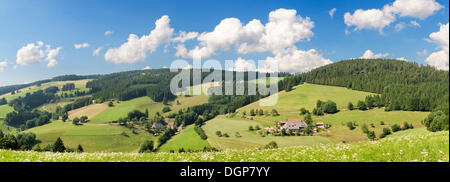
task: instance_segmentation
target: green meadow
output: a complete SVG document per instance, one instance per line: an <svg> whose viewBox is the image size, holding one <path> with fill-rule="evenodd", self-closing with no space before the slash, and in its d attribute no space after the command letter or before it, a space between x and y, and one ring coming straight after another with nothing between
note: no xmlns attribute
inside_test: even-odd
<svg viewBox="0 0 450 182"><path fill-rule="evenodd" d="M311 111L315 108L317 100L325 101L330 100L335 101L339 110L345 110L349 102L356 104L360 100L364 100L366 96L371 95L375 95L372 93L357 91L341 87L328 86L309 84L305 83L294 88L292 91L288 92L282 91L278 95L277 103L273 106L265 106L261 107L259 101L248 105L237 110L242 114L245 110L248 114L251 109L261 109L269 111L275 109L279 112L280 116L278 117L269 117L265 119L276 121L277 120L283 120L287 118L298 117L299 109L303 107Z"/></svg>
<svg viewBox="0 0 450 182"><path fill-rule="evenodd" d="M449 131L442 132L421 134L414 134L389 138L371 142L361 142L342 144L332 144L305 146L289 147L278 149L259 150L261 149L239 150L240 151L233 150L218 152L176 153L151 153L147 154L129 153L62 153L19 151L0 150L0 161L5 162L40 162L44 161L49 162L109 162L113 161L132 162L449 162Z"/></svg>
<svg viewBox="0 0 450 182"><path fill-rule="evenodd" d="M5 118L7 114L13 111L14 111L14 109L8 105L7 104L5 105L1 105L0 108L0 119Z"/></svg>
<svg viewBox="0 0 450 182"><path fill-rule="evenodd" d="M121 126L104 124L75 126L69 122L53 121L53 122L45 125L29 129L23 132L32 132L36 134L38 139L41 141L40 146L44 147L49 144L53 144L59 136L69 148L76 148L80 143L86 152L97 152L101 151L110 152L137 152L141 144L146 140L155 140L154 136L146 132L139 132L135 134L130 130Z"/></svg>
<svg viewBox="0 0 450 182"><path fill-rule="evenodd" d="M231 118L227 118L224 116L220 116L216 118L209 121L202 127L205 131L208 137L208 142L211 146L222 150L233 149L244 149L261 148L268 144L269 142L273 141L277 142L279 147L300 146L305 145L326 144L331 142L327 138L319 136L288 136L284 137L278 136L272 136L270 135L263 137L256 133L256 131L249 131L249 126L255 127L256 125L263 126L257 122L248 120ZM220 137L216 135L216 131L219 131L223 134L227 133L230 137Z"/></svg>
<svg viewBox="0 0 450 182"><path fill-rule="evenodd" d="M199 150L203 150L205 146L206 147L210 147L207 141L201 139L199 135L195 132L194 127L194 125L190 125L183 130L178 134L175 136L165 144L161 146L158 150L158 152L170 152L171 150L175 152L182 148L186 150L189 149L198 151Z"/></svg>

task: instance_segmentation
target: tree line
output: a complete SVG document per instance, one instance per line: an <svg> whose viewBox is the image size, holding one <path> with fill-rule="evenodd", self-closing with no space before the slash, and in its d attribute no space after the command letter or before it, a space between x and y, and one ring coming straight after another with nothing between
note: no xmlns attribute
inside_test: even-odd
<svg viewBox="0 0 450 182"><path fill-rule="evenodd" d="M394 110L417 111L432 111L439 107L449 105L449 71L437 70L435 67L419 65L415 63L395 60L379 59L356 59L342 61L315 69L309 72L288 77L279 82L279 90L288 90L293 86L304 83L308 83L335 86L346 87L350 89L381 94L374 104L386 107L387 111Z"/></svg>

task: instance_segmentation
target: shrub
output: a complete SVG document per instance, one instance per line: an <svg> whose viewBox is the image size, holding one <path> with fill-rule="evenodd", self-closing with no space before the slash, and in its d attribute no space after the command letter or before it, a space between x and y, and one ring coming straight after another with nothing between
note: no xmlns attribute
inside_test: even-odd
<svg viewBox="0 0 450 182"><path fill-rule="evenodd" d="M154 142L151 140L146 140L141 146L139 150L139 153L145 153L152 152L154 148Z"/></svg>
<svg viewBox="0 0 450 182"><path fill-rule="evenodd" d="M380 121L380 125L385 125L384 121Z"/></svg>
<svg viewBox="0 0 450 182"><path fill-rule="evenodd" d="M254 130L253 126L249 126L249 131L254 131Z"/></svg>
<svg viewBox="0 0 450 182"><path fill-rule="evenodd" d="M350 109L350 111L354 110L354 106L352 102L349 102L347 107L349 111Z"/></svg>
<svg viewBox="0 0 450 182"><path fill-rule="evenodd" d="M364 110L362 111L367 110L367 106L365 102L361 101L358 101L358 102L357 106L359 110Z"/></svg>
<svg viewBox="0 0 450 182"><path fill-rule="evenodd" d="M371 140L375 140L376 136L374 131L370 131L367 133L367 137Z"/></svg>
<svg viewBox="0 0 450 182"><path fill-rule="evenodd" d="M365 124L363 124L361 128L363 132L363 133L367 134L369 131L368 126Z"/></svg>
<svg viewBox="0 0 450 182"><path fill-rule="evenodd" d="M226 133L224 133L223 136L227 138L230 136Z"/></svg>
<svg viewBox="0 0 450 182"><path fill-rule="evenodd" d="M395 124L393 126L392 124L392 128L391 126L393 132L396 132L401 130L401 127L399 125Z"/></svg>
<svg viewBox="0 0 450 182"><path fill-rule="evenodd" d="M307 109L303 107L303 108L300 109L300 115L304 115L310 112L307 110Z"/></svg>
<svg viewBox="0 0 450 182"><path fill-rule="evenodd" d="M265 149L277 149L278 147L277 143L274 141L272 141L268 143L265 147Z"/></svg>
<svg viewBox="0 0 450 182"><path fill-rule="evenodd" d="M255 128L255 130L261 130L260 126L258 125L256 125Z"/></svg>
<svg viewBox="0 0 450 182"><path fill-rule="evenodd" d="M167 107L167 106L163 108L162 111L164 113L166 113L171 111L170 107Z"/></svg>
<svg viewBox="0 0 450 182"><path fill-rule="evenodd" d="M391 134L391 130L388 128L383 128L383 132L380 136L380 138L384 138L389 135Z"/></svg>
<svg viewBox="0 0 450 182"><path fill-rule="evenodd" d="M350 130L354 130L355 128L354 124L352 123L354 122L347 122L346 126L347 124L347 126Z"/></svg>
<svg viewBox="0 0 450 182"><path fill-rule="evenodd" d="M449 116L445 113L442 111L437 111L428 115L422 122L427 128L428 131L434 132L446 130L447 132L449 129ZM448 112L448 106L447 108L447 114Z"/></svg>
<svg viewBox="0 0 450 182"><path fill-rule="evenodd" d="M216 131L216 135L219 137L222 137L222 135L221 131Z"/></svg>
<svg viewBox="0 0 450 182"><path fill-rule="evenodd" d="M199 126L195 126L194 129L198 135L199 135L202 140L206 140L208 138L203 129Z"/></svg>

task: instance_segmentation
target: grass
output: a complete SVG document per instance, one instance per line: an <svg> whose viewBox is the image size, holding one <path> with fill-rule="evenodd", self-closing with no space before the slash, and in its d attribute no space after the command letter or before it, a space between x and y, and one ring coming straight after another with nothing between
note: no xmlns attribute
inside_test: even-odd
<svg viewBox="0 0 450 182"><path fill-rule="evenodd" d="M149 112L149 117L155 116L158 111L162 115L162 110L165 105L159 102L154 102L151 98L147 97L139 97L141 98L136 98L128 101L124 101L117 103L112 107L107 107L106 110L102 111L97 115L91 119L90 123L106 123L117 120L122 117L126 117L128 113L134 110L138 110L144 113L147 108ZM189 107L205 103L208 101L208 96L204 95L199 96L194 96L190 97L180 96L174 101L169 102L167 106L171 108L172 111L168 113L178 112L178 110ZM181 104L179 105L175 104L177 100ZM91 110L90 108L86 110Z"/></svg>
<svg viewBox="0 0 450 182"><path fill-rule="evenodd" d="M389 138L372 142L362 142L346 144L334 144L291 147L279 149L259 150L255 149L239 151L235 151L187 153L152 153L148 154L126 153L62 153L18 151L0 150L0 162L32 162L36 161L57 162L110 162L114 161L133 162L235 162L423 162L449 162L449 131L435 133L416 134L405 136Z"/></svg>
<svg viewBox="0 0 450 182"><path fill-rule="evenodd" d="M69 83L74 83L75 85L76 90L83 91L87 91L90 89L86 88L86 83L92 80L93 79L84 79L86 80L69 81L65 81L51 82L42 84L39 86L34 85L26 88L20 89L20 92L13 95L10 95L10 93L2 95L0 97L1 98L5 97L8 102L15 99L19 97L23 97L28 93L33 93L39 90L42 90L51 86L57 86L61 89L64 84ZM55 94L59 95L62 93L73 93L76 91L74 90L72 91L68 91L64 92L60 91Z"/></svg>
<svg viewBox="0 0 450 182"><path fill-rule="evenodd" d="M141 97L139 98L134 99L127 101L121 101L120 103L116 103L113 107L108 107L103 111L91 119L90 118L90 123L107 123L113 121L115 121L122 117L126 117L128 113L134 110L138 110L142 112L144 112L147 108L149 112L149 115L153 115L157 112L161 112L161 111L164 106L162 103L158 103L153 101L151 98L147 97Z"/></svg>
<svg viewBox="0 0 450 182"><path fill-rule="evenodd" d="M203 150L205 146L206 147L210 147L207 141L201 139L199 135L195 132L194 127L194 125L191 125L182 130L181 133L175 136L165 144L161 146L158 150L160 152L169 152L172 150L176 152L180 149L182 148L186 150L188 149L195 150Z"/></svg>
<svg viewBox="0 0 450 182"><path fill-rule="evenodd" d="M361 127L364 123L368 126L370 131L374 131L378 137L382 132L383 128L391 128L392 124L397 124L403 126L404 121L414 125L415 128L419 128L424 127L421 122L430 112L419 112L401 111L397 111L385 112L383 108L378 108L366 111L360 111L356 110L352 111L347 110L331 115L327 115L320 117L313 118L315 122L323 122L332 125L328 132L323 134L323 136L329 137L332 141L337 142L341 142L368 141L367 135L362 132ZM346 125L347 122L355 122L359 125L353 130L350 130ZM376 127L374 128L370 127L372 123ZM383 121L385 125L381 125L381 121Z"/></svg>
<svg viewBox="0 0 450 182"><path fill-rule="evenodd" d="M7 105L1 105L0 108L0 119L2 118L6 118L6 115L11 112L15 110L10 106L6 104Z"/></svg>
<svg viewBox="0 0 450 182"><path fill-rule="evenodd" d="M296 87L292 91L288 92L283 91L279 93L276 105L272 106L267 106L261 107L259 102L255 102L237 110L241 113L244 111L246 111L248 115L251 109L261 109L266 110L270 112L272 109L276 109L281 116L275 117L270 117L265 119L274 121L279 120L284 120L290 117L298 118L299 110L300 108L304 107L310 111L311 111L315 108L317 100L325 101L330 100L335 101L339 110L345 110L349 102L356 104L360 100L365 100L365 97L369 95L375 95L372 93L357 91L341 87L328 86L309 84L305 83Z"/></svg>
<svg viewBox="0 0 450 182"><path fill-rule="evenodd" d="M132 133L129 129L119 126L113 125L93 125L75 126L69 122L53 121L53 122L45 125L29 129L23 132L32 132L36 134L38 139L42 142L40 147L44 147L49 144L53 144L59 136L64 141L65 145L71 148L76 148L80 143L86 152L98 152L102 151L107 152L137 152L141 144L146 140L155 140L154 136L146 132L139 132L136 134Z"/></svg>
<svg viewBox="0 0 450 182"><path fill-rule="evenodd" d="M88 106L77 109L70 111L69 112L69 119L71 120L76 117L78 117L87 116L89 120L95 117L108 109L108 107L107 103L103 103L101 104L96 104L88 105Z"/></svg>
<svg viewBox="0 0 450 182"><path fill-rule="evenodd" d="M227 118L224 116L220 116L216 118L207 122L203 127L208 137L208 142L211 146L222 150L231 149L244 149L261 148L268 144L269 142L273 141L277 142L279 147L300 146L305 145L326 144L331 142L327 138L319 136L288 136L290 137L268 136L262 137L254 131L252 132L248 131L249 126L253 126L260 125L255 121L243 120L231 118ZM219 137L216 135L216 131L221 131L222 134L226 133L231 137L227 138L223 137ZM236 137L236 132L238 132L241 137Z"/></svg>

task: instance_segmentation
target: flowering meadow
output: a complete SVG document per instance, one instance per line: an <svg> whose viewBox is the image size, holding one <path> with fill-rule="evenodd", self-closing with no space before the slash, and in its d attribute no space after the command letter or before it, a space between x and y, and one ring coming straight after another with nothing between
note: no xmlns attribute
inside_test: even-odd
<svg viewBox="0 0 450 182"><path fill-rule="evenodd" d="M149 153L145 154L133 153L61 153L18 151L0 150L0 161L3 162L449 162L449 131L444 132L430 133L423 135L414 134L384 139L376 141L341 144L326 144L310 146L292 147L275 149L261 150L254 149L250 150L211 152L185 153Z"/></svg>

